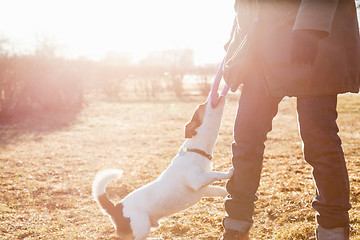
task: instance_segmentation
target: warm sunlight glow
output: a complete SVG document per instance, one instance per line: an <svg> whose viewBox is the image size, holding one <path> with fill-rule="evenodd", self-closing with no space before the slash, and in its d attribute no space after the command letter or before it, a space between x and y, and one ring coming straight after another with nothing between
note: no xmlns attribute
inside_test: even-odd
<svg viewBox="0 0 360 240"><path fill-rule="evenodd" d="M210 1L206 0L110 0L51 0L14 0L10 1L0 0L0 20L1 24L0 31L1 37L11 39L15 51L21 51L28 50L34 47L39 39L46 37L55 43L60 48L63 55L75 57L84 55L93 58L100 58L108 52L130 52L134 60L142 57L150 51L178 48L189 48L194 49L196 62L218 62L223 56L223 45L226 41L231 29L233 14L233 1L214 0Z"/></svg>

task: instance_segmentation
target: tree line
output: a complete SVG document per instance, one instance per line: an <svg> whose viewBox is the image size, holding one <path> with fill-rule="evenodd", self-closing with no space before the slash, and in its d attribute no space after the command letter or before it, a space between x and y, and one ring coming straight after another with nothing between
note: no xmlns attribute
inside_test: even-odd
<svg viewBox="0 0 360 240"><path fill-rule="evenodd" d="M128 97L133 97L141 99L154 99L164 95L173 95L180 98L188 94L198 94L207 95L210 89L210 82L216 71L217 65L211 65L203 67L193 65L192 50L172 50L161 52L151 55L137 63L132 63L125 58L118 57L116 62L113 58L105 58L99 62L85 58L70 59L57 56L55 47L44 41L32 54L20 54L8 53L3 46L4 41L0 41L0 121L18 115L24 115L42 111L78 111L83 107L87 97L91 93L96 94L112 100L120 101ZM191 82L184 83L185 76L192 76Z"/></svg>

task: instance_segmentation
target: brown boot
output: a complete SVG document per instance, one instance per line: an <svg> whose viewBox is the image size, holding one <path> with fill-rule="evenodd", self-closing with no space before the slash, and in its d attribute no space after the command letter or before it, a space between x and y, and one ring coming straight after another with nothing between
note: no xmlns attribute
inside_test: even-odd
<svg viewBox="0 0 360 240"><path fill-rule="evenodd" d="M246 233L239 232L235 230L227 229L225 232L220 240L249 240L249 235L250 234Z"/></svg>
<svg viewBox="0 0 360 240"><path fill-rule="evenodd" d="M316 239L319 240L349 240L349 228L341 228L325 229L318 225L316 231Z"/></svg>

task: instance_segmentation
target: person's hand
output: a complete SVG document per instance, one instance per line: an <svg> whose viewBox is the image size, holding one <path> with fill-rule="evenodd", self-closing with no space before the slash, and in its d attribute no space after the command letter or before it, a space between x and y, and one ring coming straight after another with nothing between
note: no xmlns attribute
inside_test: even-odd
<svg viewBox="0 0 360 240"><path fill-rule="evenodd" d="M292 36L292 41L291 56L290 60L292 65L297 64L309 64L313 65L316 59L318 50L318 44L319 40L327 36L328 34L327 32L315 30L304 30L294 30Z"/></svg>

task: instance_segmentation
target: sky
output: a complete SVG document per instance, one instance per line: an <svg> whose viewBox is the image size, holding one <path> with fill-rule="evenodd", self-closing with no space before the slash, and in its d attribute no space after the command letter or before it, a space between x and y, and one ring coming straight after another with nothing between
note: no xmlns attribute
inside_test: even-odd
<svg viewBox="0 0 360 240"><path fill-rule="evenodd" d="M145 57L149 52L173 49L183 49L187 48L194 49L195 64L219 63L224 55L223 46L228 39L232 26L234 14L233 5L235 0L0 0L0 38L9 39L15 52L31 52L41 39L46 39L58 47L62 55L70 57L84 56L94 59L100 59L109 52L130 54L135 61ZM360 11L357 11L360 18Z"/></svg>
<svg viewBox="0 0 360 240"><path fill-rule="evenodd" d="M200 64L207 63L220 62L224 55L223 46L228 39L231 30L234 14L233 6L234 0L0 0L0 36L10 40L13 51L28 52L34 49L39 40L46 38L60 48L62 54L71 57L86 56L94 59L98 59L108 52L131 53L134 60L145 57L149 52L179 48L182 49L187 48L194 49L195 63Z"/></svg>

